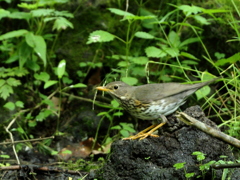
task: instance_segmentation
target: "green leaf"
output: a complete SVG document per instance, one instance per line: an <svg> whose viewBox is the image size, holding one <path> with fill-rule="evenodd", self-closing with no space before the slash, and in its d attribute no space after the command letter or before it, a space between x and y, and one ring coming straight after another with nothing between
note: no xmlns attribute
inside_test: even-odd
<svg viewBox="0 0 240 180"><path fill-rule="evenodd" d="M0 79L0 89L2 85L3 86L4 85L6 81L4 79Z"/></svg>
<svg viewBox="0 0 240 180"><path fill-rule="evenodd" d="M18 3L18 7L29 9L38 9L36 8L41 7L45 5L43 4L37 3L33 4L23 3L19 4Z"/></svg>
<svg viewBox="0 0 240 180"><path fill-rule="evenodd" d="M72 154L72 151L67 149L63 151L60 152L63 154Z"/></svg>
<svg viewBox="0 0 240 180"><path fill-rule="evenodd" d="M19 80L18 80L14 78L8 78L6 82L7 84L11 86L15 86L15 87L22 84L21 83Z"/></svg>
<svg viewBox="0 0 240 180"><path fill-rule="evenodd" d="M51 80L47 81L44 85L44 89L46 89L51 86L59 82L55 80Z"/></svg>
<svg viewBox="0 0 240 180"><path fill-rule="evenodd" d="M9 155L1 154L0 157L3 158L7 159L11 157Z"/></svg>
<svg viewBox="0 0 240 180"><path fill-rule="evenodd" d="M225 54L223 53L215 52L214 55L217 59L221 59L225 58Z"/></svg>
<svg viewBox="0 0 240 180"><path fill-rule="evenodd" d="M71 88L83 88L87 87L87 85L80 83L77 84L69 86Z"/></svg>
<svg viewBox="0 0 240 180"><path fill-rule="evenodd" d="M186 173L185 176L186 178L190 178L194 176L195 175L194 171L193 173Z"/></svg>
<svg viewBox="0 0 240 180"><path fill-rule="evenodd" d="M25 38L28 45L33 48L36 54L42 59L44 66L46 66L46 43L43 37L38 35L35 35L31 32L30 32L26 34Z"/></svg>
<svg viewBox="0 0 240 180"><path fill-rule="evenodd" d="M85 44L89 44L99 42L108 42L114 40L115 36L105 31L99 30L92 32L89 37L88 40L89 41Z"/></svg>
<svg viewBox="0 0 240 180"><path fill-rule="evenodd" d="M35 127L37 124L36 120L31 120L29 121L28 122L28 126L31 127Z"/></svg>
<svg viewBox="0 0 240 180"><path fill-rule="evenodd" d="M121 80L126 83L130 85L136 85L138 81L138 79L133 77L122 77Z"/></svg>
<svg viewBox="0 0 240 180"><path fill-rule="evenodd" d="M35 51L38 56L42 59L44 65L45 67L47 63L46 56L46 47L47 49L46 44L44 38L41 36L36 35L34 39L35 43L34 51Z"/></svg>
<svg viewBox="0 0 240 180"><path fill-rule="evenodd" d="M3 17L8 17L10 14L10 12L4 9L0 9L0 19L5 18Z"/></svg>
<svg viewBox="0 0 240 180"><path fill-rule="evenodd" d="M172 57L177 57L179 54L179 49L175 47L171 48L172 47L164 47L163 49L166 53Z"/></svg>
<svg viewBox="0 0 240 180"><path fill-rule="evenodd" d="M171 31L168 36L169 41L171 45L171 47L177 48L180 44L180 40L179 36L175 31Z"/></svg>
<svg viewBox="0 0 240 180"><path fill-rule="evenodd" d="M216 76L206 71L202 73L201 78L202 81L208 81L213 79L217 77Z"/></svg>
<svg viewBox="0 0 240 180"><path fill-rule="evenodd" d="M19 133L24 134L25 133L24 129L20 127L19 127L16 129Z"/></svg>
<svg viewBox="0 0 240 180"><path fill-rule="evenodd" d="M135 16L124 16L124 19L120 20L122 21L127 20L125 19L130 20L141 20L152 19L156 19L156 16L139 16L133 15Z"/></svg>
<svg viewBox="0 0 240 180"><path fill-rule="evenodd" d="M182 10L186 16L190 16L192 14L196 14L202 12L203 8L198 7L193 5L192 6L186 5L182 5L178 6L178 9Z"/></svg>
<svg viewBox="0 0 240 180"><path fill-rule="evenodd" d="M15 104L12 102L7 102L3 107L7 108L8 110L13 111L15 108Z"/></svg>
<svg viewBox="0 0 240 180"><path fill-rule="evenodd" d="M34 17L51 16L54 16L55 14L55 10L53 9L35 9L37 10L32 10L30 11Z"/></svg>
<svg viewBox="0 0 240 180"><path fill-rule="evenodd" d="M129 123L120 123L120 124L123 128L124 129L128 131L133 133L136 132L133 128L133 125Z"/></svg>
<svg viewBox="0 0 240 180"><path fill-rule="evenodd" d="M119 117L123 115L124 114L120 111L116 112L112 115L114 116L118 116Z"/></svg>
<svg viewBox="0 0 240 180"><path fill-rule="evenodd" d="M111 105L115 108L118 108L119 107L119 103L114 99L111 101Z"/></svg>
<svg viewBox="0 0 240 180"><path fill-rule="evenodd" d="M55 29L59 31L60 30L65 30L69 27L73 29L74 28L72 23L65 18L63 17L59 17L55 20L52 30L56 30Z"/></svg>
<svg viewBox="0 0 240 180"><path fill-rule="evenodd" d="M0 40L9 39L10 38L22 36L28 33L28 31L24 29L19 29L21 30L11 31L0 36Z"/></svg>
<svg viewBox="0 0 240 180"><path fill-rule="evenodd" d="M11 95L9 94L13 94L13 90L12 87L7 84L4 84L4 85L0 87L0 96L5 100Z"/></svg>
<svg viewBox="0 0 240 180"><path fill-rule="evenodd" d="M50 79L50 75L48 73L44 72L40 72L40 74L34 73L34 78L41 81L46 82Z"/></svg>
<svg viewBox="0 0 240 180"><path fill-rule="evenodd" d="M156 19L150 18L152 19L146 19L142 21L142 26L149 29L153 29L154 27L154 22L157 21L157 17ZM140 8L140 15L143 16L155 16L153 13L143 8Z"/></svg>
<svg viewBox="0 0 240 180"><path fill-rule="evenodd" d="M128 67L129 63L126 61L121 61L116 65L119 67Z"/></svg>
<svg viewBox="0 0 240 180"><path fill-rule="evenodd" d="M172 166L175 167L176 170L184 168L184 165L187 163L185 162L181 163L177 163Z"/></svg>
<svg viewBox="0 0 240 180"><path fill-rule="evenodd" d="M197 160L200 161L204 160L205 158L205 154L201 152L197 151L195 152L193 152L192 155L196 155L197 156Z"/></svg>
<svg viewBox="0 0 240 180"><path fill-rule="evenodd" d="M24 108L24 103L21 101L17 101L15 104L17 107Z"/></svg>
<svg viewBox="0 0 240 180"><path fill-rule="evenodd" d="M199 100L205 97L211 92L211 88L208 86L204 86L204 87L195 92L196 96L197 96L197 100Z"/></svg>
<svg viewBox="0 0 240 180"><path fill-rule="evenodd" d="M68 84L70 84L74 81L68 78L69 77L64 76L62 79L63 83Z"/></svg>
<svg viewBox="0 0 240 180"><path fill-rule="evenodd" d="M180 55L194 60L200 60L197 58L193 55L186 52L181 52Z"/></svg>
<svg viewBox="0 0 240 180"><path fill-rule="evenodd" d="M127 130L123 129L121 131L120 129L120 134L124 137L129 137L129 132Z"/></svg>
<svg viewBox="0 0 240 180"><path fill-rule="evenodd" d="M197 15L196 14L193 18L199 23L202 25L208 25L212 23L208 22L208 20L204 17Z"/></svg>
<svg viewBox="0 0 240 180"><path fill-rule="evenodd" d="M30 13L28 12L12 12L9 16L9 18L16 19L23 19L28 20L32 17Z"/></svg>
<svg viewBox="0 0 240 180"><path fill-rule="evenodd" d="M151 57L158 58L165 57L167 54L163 51L160 49L153 46L149 46L151 47L147 47L145 50L145 54L146 52L147 57Z"/></svg>
<svg viewBox="0 0 240 180"><path fill-rule="evenodd" d="M179 47L183 48L183 47L192 43L198 42L201 40L198 38L189 38L180 43Z"/></svg>
<svg viewBox="0 0 240 180"><path fill-rule="evenodd" d="M87 63L85 62L80 62L79 65L81 67L86 67L87 65Z"/></svg>
<svg viewBox="0 0 240 180"><path fill-rule="evenodd" d="M156 38L152 35L148 33L144 32L136 32L135 35L136 37L146 39L153 39Z"/></svg>
<svg viewBox="0 0 240 180"><path fill-rule="evenodd" d="M28 45L27 42L23 41L25 42L23 42L19 45L18 52L18 56L20 67L21 68L23 68L24 64L28 61L28 62L32 62L32 60L29 60L32 54L33 50L33 48ZM29 34L28 32L27 34Z"/></svg>
<svg viewBox="0 0 240 180"><path fill-rule="evenodd" d="M109 8L107 9L111 11L109 12L116 14L116 15L125 16L136 16L133 14L119 9L113 8Z"/></svg>
<svg viewBox="0 0 240 180"><path fill-rule="evenodd" d="M148 58L144 56L138 56L140 57L135 57L130 59L130 61L136 64L141 65L146 65L148 62Z"/></svg>
<svg viewBox="0 0 240 180"><path fill-rule="evenodd" d="M66 62L63 58L63 61L62 59L58 65L57 70L57 72L58 78L61 79L65 72L66 64Z"/></svg>
<svg viewBox="0 0 240 180"><path fill-rule="evenodd" d="M35 37L33 33L31 32L30 32L25 35L25 39L28 45L33 48L36 46L35 43L34 39Z"/></svg>
<svg viewBox="0 0 240 180"><path fill-rule="evenodd" d="M240 52L238 53L237 53L230 57L225 59L221 59L216 62L215 65L218 66L222 66L229 63L229 64L233 64L239 61L240 61Z"/></svg>
<svg viewBox="0 0 240 180"><path fill-rule="evenodd" d="M41 111L36 117L36 121L41 121L45 120L48 116L52 114L52 111L48 109L45 109Z"/></svg>
<svg viewBox="0 0 240 180"><path fill-rule="evenodd" d="M198 65L199 63L195 61L191 60L186 60L182 61L183 64L192 65Z"/></svg>

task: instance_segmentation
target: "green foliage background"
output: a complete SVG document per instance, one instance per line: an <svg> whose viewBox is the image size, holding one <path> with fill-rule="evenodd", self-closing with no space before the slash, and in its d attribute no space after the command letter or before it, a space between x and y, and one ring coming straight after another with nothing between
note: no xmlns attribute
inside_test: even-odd
<svg viewBox="0 0 240 180"><path fill-rule="evenodd" d="M53 124L55 128L48 135L54 134L61 135L59 129L62 119L61 108L63 104L56 107L50 99L55 96L61 99L72 94L82 99L89 95L84 94L86 88L101 82L105 83L120 79L131 85L138 85L146 83L156 83L176 81L181 82L187 82L197 80L207 80L217 77L222 77L217 88L216 96L203 100L210 90L209 86L197 93L197 99L204 109L208 109L215 116L220 127L226 126L227 131L231 136L239 137L240 121L239 116L240 103L239 94L240 86L239 77L240 73L239 68L240 57L239 46L240 35L239 31L240 3L236 0L210 0L203 2L182 0L166 2L154 0L144 1L138 0L130 1L116 0L100 1L52 0L24 1L2 0L0 12L0 56L1 60L0 75L0 90L2 122L0 126L1 136L6 137L7 132L5 127L17 133L20 138L25 139L35 138L34 129L39 123L46 122ZM132 126L123 123L119 125L113 122L114 117L123 115L114 101L111 105L106 106L97 102L99 106L108 108L105 112L101 112L100 117L110 120L110 127L102 143L108 142L111 130L118 129L121 137L133 132ZM89 78L93 72L99 72L94 82ZM44 145L48 145L52 142L46 141ZM99 137L97 132L95 138ZM54 121L50 120L54 116Z"/></svg>

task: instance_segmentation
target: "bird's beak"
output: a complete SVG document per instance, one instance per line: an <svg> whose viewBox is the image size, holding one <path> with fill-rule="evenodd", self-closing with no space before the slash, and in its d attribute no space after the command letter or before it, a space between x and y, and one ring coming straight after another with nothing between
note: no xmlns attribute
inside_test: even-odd
<svg viewBox="0 0 240 180"><path fill-rule="evenodd" d="M95 88L98 90L108 92L112 90L105 88L107 87L101 86Z"/></svg>

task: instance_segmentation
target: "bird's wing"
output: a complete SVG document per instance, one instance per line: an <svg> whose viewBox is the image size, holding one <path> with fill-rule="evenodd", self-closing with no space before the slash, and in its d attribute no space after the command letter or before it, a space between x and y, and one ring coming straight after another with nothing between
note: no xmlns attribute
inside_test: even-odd
<svg viewBox="0 0 240 180"><path fill-rule="evenodd" d="M136 89L134 92L134 97L138 100L144 103L146 103L150 101L154 101L162 99L166 97L175 95L185 91L189 91L190 92L186 94L186 97L190 95L200 88L212 82L213 81L208 81L206 82L194 84L187 84L171 83L151 84L139 86L138 85Z"/></svg>

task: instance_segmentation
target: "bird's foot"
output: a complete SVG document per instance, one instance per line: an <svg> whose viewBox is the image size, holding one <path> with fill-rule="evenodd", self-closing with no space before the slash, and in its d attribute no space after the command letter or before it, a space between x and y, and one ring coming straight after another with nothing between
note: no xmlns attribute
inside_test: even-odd
<svg viewBox="0 0 240 180"><path fill-rule="evenodd" d="M157 135L153 134L156 130L165 124L165 123L165 122L158 125L153 125L145 129L137 134L133 136L131 136L127 138L123 138L123 140L133 140L137 139L141 140L144 139L149 136L156 137L160 137Z"/></svg>
<svg viewBox="0 0 240 180"><path fill-rule="evenodd" d="M149 136L156 137L160 137L157 135L153 134L146 132L148 133L139 133L133 136L131 136L127 138L123 138L123 140L133 140L137 139L141 140L144 139Z"/></svg>

